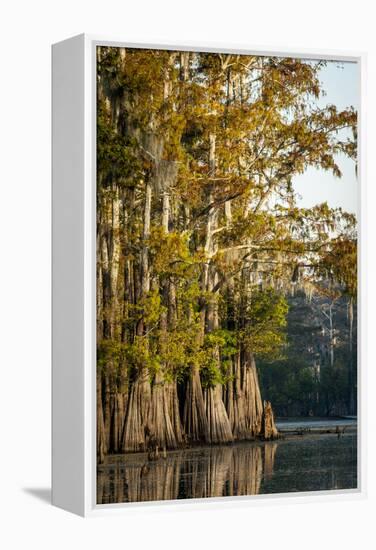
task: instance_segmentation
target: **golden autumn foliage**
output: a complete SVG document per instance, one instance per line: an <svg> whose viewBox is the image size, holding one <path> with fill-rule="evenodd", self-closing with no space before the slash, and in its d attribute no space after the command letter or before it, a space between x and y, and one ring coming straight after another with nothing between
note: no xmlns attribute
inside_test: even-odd
<svg viewBox="0 0 376 550"><path fill-rule="evenodd" d="M321 93L319 73L323 63L286 58L100 47L98 51L97 172L97 318L99 402L98 407L98 439L104 452L145 449L151 436L166 447L178 446L183 441L224 442L261 435L263 411L254 357L278 357L284 345L287 308L285 296L293 285L318 285L330 278L340 291L356 294L356 238L354 217L324 204L308 209L298 208L292 180L311 166L341 175L336 159L339 152L355 159L357 114L351 107L340 112L333 105L318 109L316 101ZM116 405L121 394L121 429L113 429L119 422Z"/></svg>

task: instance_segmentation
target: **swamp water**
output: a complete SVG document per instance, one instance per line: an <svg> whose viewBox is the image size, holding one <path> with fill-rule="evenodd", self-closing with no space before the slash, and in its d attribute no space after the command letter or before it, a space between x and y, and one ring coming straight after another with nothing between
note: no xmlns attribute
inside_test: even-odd
<svg viewBox="0 0 376 550"><path fill-rule="evenodd" d="M324 426L333 429L338 425L347 425L343 435L309 433L301 437L291 437L273 442L242 442L227 446L202 447L168 452L167 457L154 461L149 461L146 454L114 455L106 457L106 463L97 467L97 503L101 504L214 497L300 492L326 490L353 489L357 487L357 438L355 422L326 421ZM317 423L300 421L299 426L318 428ZM294 427L291 423L281 421L279 429Z"/></svg>

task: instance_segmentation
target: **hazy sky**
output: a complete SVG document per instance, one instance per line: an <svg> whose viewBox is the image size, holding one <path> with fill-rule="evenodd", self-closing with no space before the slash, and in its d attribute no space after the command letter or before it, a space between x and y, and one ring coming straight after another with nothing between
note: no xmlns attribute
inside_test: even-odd
<svg viewBox="0 0 376 550"><path fill-rule="evenodd" d="M293 179L294 187L301 197L299 204L308 207L327 201L330 207L341 207L348 212L357 213L357 183L355 171L355 162L341 155L336 159L343 176L339 179L334 177L331 173L311 168L307 169L305 173ZM329 62L326 67L322 69L320 76L326 95L318 100L318 105L322 107L328 104L335 104L340 110L350 106L359 109L359 68L357 63L347 63Z"/></svg>

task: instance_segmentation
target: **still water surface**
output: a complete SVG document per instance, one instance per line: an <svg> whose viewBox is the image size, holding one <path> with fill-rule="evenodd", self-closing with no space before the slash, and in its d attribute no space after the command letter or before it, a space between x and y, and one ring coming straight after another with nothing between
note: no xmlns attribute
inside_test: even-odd
<svg viewBox="0 0 376 550"><path fill-rule="evenodd" d="M105 464L98 467L97 478L97 504L197 498L311 491L357 488L357 436L353 428L349 432L340 437L334 434L312 435L264 443L258 442L245 442L227 446L205 447L168 452L166 457L150 463L145 454L108 456Z"/></svg>

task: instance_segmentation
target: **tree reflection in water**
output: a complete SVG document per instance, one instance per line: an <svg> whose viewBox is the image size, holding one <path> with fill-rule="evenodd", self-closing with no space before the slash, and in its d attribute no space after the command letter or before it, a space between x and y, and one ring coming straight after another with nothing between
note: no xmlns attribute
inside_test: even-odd
<svg viewBox="0 0 376 550"><path fill-rule="evenodd" d="M241 445L201 448L172 452L157 461L148 461L146 455L109 456L106 463L98 467L97 478L97 504L167 500L229 496L254 495L259 494L262 478L270 479L273 474L273 469L277 443L271 442L260 445Z"/></svg>

